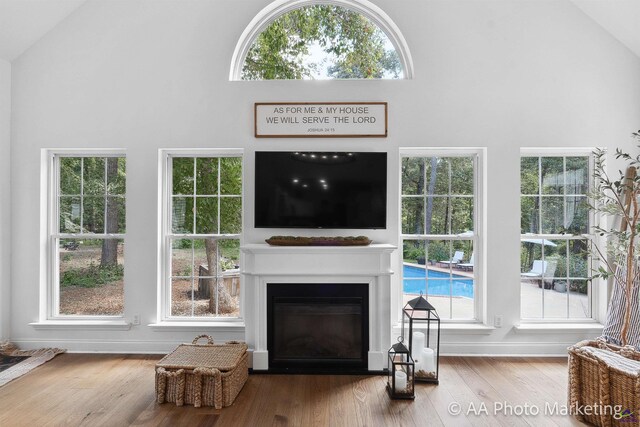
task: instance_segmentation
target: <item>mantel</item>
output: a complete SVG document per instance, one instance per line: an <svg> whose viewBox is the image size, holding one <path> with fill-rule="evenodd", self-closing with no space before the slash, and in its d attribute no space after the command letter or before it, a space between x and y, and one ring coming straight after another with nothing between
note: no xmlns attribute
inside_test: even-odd
<svg viewBox="0 0 640 427"><path fill-rule="evenodd" d="M325 275L356 276L389 275L393 274L390 263L389 255L397 248L389 244L375 244L364 246L271 246L267 244L248 244L241 247L244 256L242 274L254 276L294 276L303 275L308 276Z"/></svg>
<svg viewBox="0 0 640 427"><path fill-rule="evenodd" d="M391 260L392 252L398 248L390 244L374 244L366 246L271 246L267 244L249 244L241 246L243 257L242 270L245 301L246 339L253 351L252 365L255 370L268 370L267 327L267 287L269 283L339 283L348 285L350 283L367 283L369 288L369 336L368 367L370 371L381 371L385 366L385 355L389 345L391 328L390 308Z"/></svg>

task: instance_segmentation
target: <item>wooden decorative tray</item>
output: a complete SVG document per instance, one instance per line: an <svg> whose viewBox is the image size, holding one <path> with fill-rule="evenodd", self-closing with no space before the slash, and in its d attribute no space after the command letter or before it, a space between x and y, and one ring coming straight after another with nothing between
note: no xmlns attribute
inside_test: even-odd
<svg viewBox="0 0 640 427"><path fill-rule="evenodd" d="M372 241L368 238L364 236L334 237L310 237L288 236L273 236L265 240L268 244L276 246L368 246Z"/></svg>

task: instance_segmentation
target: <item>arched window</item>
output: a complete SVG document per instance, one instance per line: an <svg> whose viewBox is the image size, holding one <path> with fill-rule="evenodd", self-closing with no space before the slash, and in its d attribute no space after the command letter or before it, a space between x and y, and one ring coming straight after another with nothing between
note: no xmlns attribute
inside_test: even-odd
<svg viewBox="0 0 640 427"><path fill-rule="evenodd" d="M313 79L396 79L412 77L412 64L404 39L387 15L374 5L364 0L342 0L324 1L302 0L280 0L273 3L258 14L244 32L236 48L230 78L234 80Z"/></svg>

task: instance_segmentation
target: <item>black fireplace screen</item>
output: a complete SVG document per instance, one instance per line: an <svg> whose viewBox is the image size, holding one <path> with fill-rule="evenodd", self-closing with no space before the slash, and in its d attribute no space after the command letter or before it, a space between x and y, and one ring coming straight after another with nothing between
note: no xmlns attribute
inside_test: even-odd
<svg viewBox="0 0 640 427"><path fill-rule="evenodd" d="M268 284L268 345L270 364L270 369L321 371L366 370L366 356L368 349L368 284Z"/></svg>

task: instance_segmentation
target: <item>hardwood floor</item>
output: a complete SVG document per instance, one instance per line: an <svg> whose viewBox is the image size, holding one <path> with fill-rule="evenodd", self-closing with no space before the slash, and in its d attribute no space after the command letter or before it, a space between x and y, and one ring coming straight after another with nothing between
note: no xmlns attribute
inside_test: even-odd
<svg viewBox="0 0 640 427"><path fill-rule="evenodd" d="M530 426L560 426L583 425L569 416L545 413L557 403L561 406L566 404L567 367L565 358L532 358L448 357L442 359L439 386L417 383L415 401L391 401L385 392L385 376L252 375L233 405L221 410L154 403L154 365L161 356L77 354L63 354L26 375L0 388L0 426L309 426ZM455 416L449 410L452 403L458 403L462 414ZM528 409L529 414L517 415L518 411ZM478 415L467 411L474 408ZM541 412L535 416L535 407Z"/></svg>

